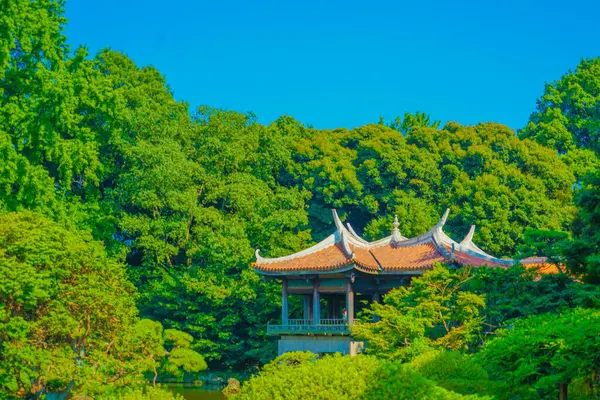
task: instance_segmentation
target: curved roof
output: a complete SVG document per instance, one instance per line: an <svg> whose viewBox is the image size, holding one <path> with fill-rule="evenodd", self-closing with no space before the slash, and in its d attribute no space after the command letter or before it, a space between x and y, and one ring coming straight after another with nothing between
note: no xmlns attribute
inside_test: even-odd
<svg viewBox="0 0 600 400"><path fill-rule="evenodd" d="M260 255L260 249L256 250L255 270L259 273L266 275L308 274L315 273L333 273L356 269L366 273L379 275L381 274L420 273L432 268L435 263L447 262L473 266L508 267L520 261L519 260L498 258L488 254L475 245L472 240L475 229L474 224L462 241L458 243L445 234L443 228L449 215L449 208L437 224L427 232L414 238L407 238L401 235L398 229L399 223L395 216L391 235L373 242L369 242L360 237L352 228L350 224L344 226L336 211L332 209L332 214L336 231L322 241L304 250L287 256L276 258L265 258ZM532 258L520 260L527 267L543 267L539 270L551 269L545 258Z"/></svg>

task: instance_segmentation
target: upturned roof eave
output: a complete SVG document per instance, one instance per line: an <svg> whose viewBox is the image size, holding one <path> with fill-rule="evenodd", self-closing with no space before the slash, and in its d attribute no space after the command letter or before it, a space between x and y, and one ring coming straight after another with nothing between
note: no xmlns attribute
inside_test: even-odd
<svg viewBox="0 0 600 400"><path fill-rule="evenodd" d="M377 275L396 273L399 269L390 269L381 263L371 251L385 246L402 247L410 247L431 241L447 263L456 262L460 264L467 265L459 260L454 259L455 253L461 253L477 259L484 265L509 267L517 263L542 263L547 261L541 257L529 260L525 259L521 260L495 257L485 252L472 242L475 229L473 224L468 233L460 243L453 240L443 230L449 214L448 208L438 223L428 231L423 234L413 238L405 238L399 234L397 219L394 220L394 229L391 235L373 242L368 242L358 235L349 223L347 228L342 222L334 208L332 215L336 231L320 242L304 250L287 256L275 258L262 258L257 248L256 253L255 271L264 275L279 276L293 274L299 275L321 271L325 273L343 272L354 268L362 272ZM260 266L291 261L329 248L338 245L351 264L338 269L334 266L317 269L313 267L299 270L278 266L278 271L264 271ZM371 270L369 266L362 268L354 253L358 247L367 250L378 267L377 271Z"/></svg>

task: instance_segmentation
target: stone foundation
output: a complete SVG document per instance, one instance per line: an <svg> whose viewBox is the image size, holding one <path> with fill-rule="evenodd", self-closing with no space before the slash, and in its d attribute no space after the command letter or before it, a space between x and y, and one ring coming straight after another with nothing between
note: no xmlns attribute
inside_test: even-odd
<svg viewBox="0 0 600 400"><path fill-rule="evenodd" d="M297 351L310 351L316 354L327 353L340 353L344 355L349 355L353 356L361 352L364 347L364 342L355 341L353 338L346 336L282 336L278 343L278 355L288 352Z"/></svg>

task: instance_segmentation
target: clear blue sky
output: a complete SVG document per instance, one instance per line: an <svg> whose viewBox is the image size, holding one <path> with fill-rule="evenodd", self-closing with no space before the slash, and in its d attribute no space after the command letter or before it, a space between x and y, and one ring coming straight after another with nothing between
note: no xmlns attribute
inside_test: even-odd
<svg viewBox="0 0 600 400"><path fill-rule="evenodd" d="M306 0L298 1L90 0L67 0L68 26L66 30L71 46L86 44L93 53L107 46L126 53L139 65L153 64L165 75L177 98L194 106L205 105L257 113L260 122L268 123L284 113L319 128L353 127L377 121L380 115L390 119L407 111L424 111L443 121L454 120L466 125L493 120L518 129L525 124L546 82L555 80L570 69L574 69L582 57L600 57L600 1L529 1L525 0L495 1L320 1Z"/></svg>

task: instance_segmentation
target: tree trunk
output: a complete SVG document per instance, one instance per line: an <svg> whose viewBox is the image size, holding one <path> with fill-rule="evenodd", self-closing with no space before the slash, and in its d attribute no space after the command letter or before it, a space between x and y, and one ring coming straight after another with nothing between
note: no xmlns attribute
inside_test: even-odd
<svg viewBox="0 0 600 400"><path fill-rule="evenodd" d="M152 383L153 383L153 387L157 386L156 385L157 375L157 370L155 366L154 368L154 375Z"/></svg>
<svg viewBox="0 0 600 400"><path fill-rule="evenodd" d="M568 398L568 384L564 383L560 383L559 386L559 400L567 400Z"/></svg>

